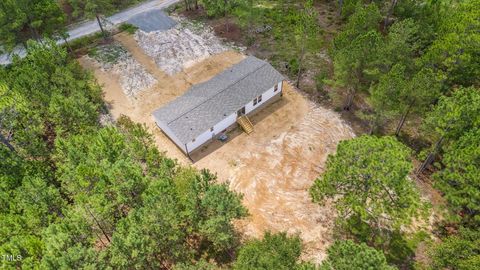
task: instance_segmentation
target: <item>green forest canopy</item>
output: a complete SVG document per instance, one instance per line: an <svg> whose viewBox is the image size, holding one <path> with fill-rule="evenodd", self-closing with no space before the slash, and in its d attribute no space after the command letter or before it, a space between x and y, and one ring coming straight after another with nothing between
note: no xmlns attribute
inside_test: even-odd
<svg viewBox="0 0 480 270"><path fill-rule="evenodd" d="M101 98L101 90L90 73L86 72L60 47L49 41L42 45L28 40L56 36L65 31L66 15L56 0L19 1L7 0L0 3L0 32L2 49L11 50L16 44L24 44L28 49L27 58L14 60L11 66L0 69L0 225L3 229L0 242L0 254L19 254L23 260L2 262L3 268L90 269L116 268L205 269L233 268L292 269L315 269L314 265L298 260L302 247L299 237L267 233L262 239L242 242L231 222L249 215L241 203L242 195L230 191L226 185L216 183L214 174L181 166L157 150L146 128L124 117L109 126L99 125L99 116L108 112ZM364 136L340 143L337 154L329 157L326 170L311 188L312 197L319 202L336 197L338 209L348 222L342 224L354 241L338 240L329 250L321 269L344 269L346 265L376 265L386 270L403 260L414 261L414 255L401 258L402 251L414 248L412 236L398 232L399 226L409 224L423 208L414 185L407 176L413 172L411 157L425 159L419 171L433 171L434 184L446 199L451 213L442 224L436 224L442 242L430 244L430 264L416 263L425 268L475 269L480 261L478 245L480 177L479 129L480 125L480 0L430 1L425 0L379 1L343 0L338 8L342 24L331 43L321 43L324 33L311 17L324 16L315 10L320 1L303 2L282 0L264 11L248 1L204 1L208 14L234 17L251 13L249 24L267 23L274 24L272 54L290 64L289 76L299 80L302 73L314 67L311 63L320 48L316 45L328 46L333 73L321 82L333 86L332 96L346 96L343 108L356 111L367 121L374 136ZM108 14L135 1L72 2L75 17L89 17ZM294 48L290 54L279 53L279 46ZM367 109L354 106L361 97L366 101ZM384 135L400 135L397 140ZM366 198L381 198L374 203ZM410 137L412 128L418 138ZM402 141L415 148L410 150Z"/></svg>

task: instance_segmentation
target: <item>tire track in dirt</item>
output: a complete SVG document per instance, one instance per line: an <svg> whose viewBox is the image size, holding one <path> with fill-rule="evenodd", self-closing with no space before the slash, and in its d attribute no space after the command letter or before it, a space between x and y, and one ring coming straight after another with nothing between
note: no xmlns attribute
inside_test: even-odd
<svg viewBox="0 0 480 270"><path fill-rule="evenodd" d="M286 231L291 234L299 233L305 244L304 258L318 262L324 259L326 249L332 241L331 233L334 223L335 213L332 206L328 203L324 206L320 206L311 202L308 190L316 178L323 172L326 159L329 154L334 152L339 141L353 137L353 132L349 126L341 120L339 115L329 110L310 104L310 108L304 119L287 131L283 132L276 138L255 148L264 150L260 152L245 151L237 160L237 167L229 179L231 189L244 194L244 203L250 211L251 216L238 224L241 230L248 236L259 237L266 231Z"/></svg>

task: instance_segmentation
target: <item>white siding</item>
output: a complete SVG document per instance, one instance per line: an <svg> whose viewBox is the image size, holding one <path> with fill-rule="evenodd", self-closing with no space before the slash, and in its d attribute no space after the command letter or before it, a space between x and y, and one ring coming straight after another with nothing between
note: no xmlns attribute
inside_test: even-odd
<svg viewBox="0 0 480 270"><path fill-rule="evenodd" d="M216 135L220 133L235 123L236 123L237 115L237 113L235 112L214 126L214 131L212 132Z"/></svg>
<svg viewBox="0 0 480 270"><path fill-rule="evenodd" d="M236 122L236 112L235 112L224 119L215 125L213 131L211 131L211 127L207 128L209 129L203 133L196 138L195 141L190 141L192 142L187 143L188 152L191 152L218 134L232 125Z"/></svg>
<svg viewBox="0 0 480 270"><path fill-rule="evenodd" d="M186 153L187 152L184 144L178 139L173 131L166 125L164 125L161 123L156 122L158 127L176 144L181 149Z"/></svg>
<svg viewBox="0 0 480 270"><path fill-rule="evenodd" d="M187 143L187 146L188 152L191 152L209 140L212 139L212 135L211 135L209 130L199 135L193 142L193 140Z"/></svg>
<svg viewBox="0 0 480 270"><path fill-rule="evenodd" d="M274 91L274 87L273 87L262 94L262 101L258 103L255 105L253 105L253 100L248 103L245 107L246 111L246 115L247 114L254 110L265 103L266 102L277 94L279 94L282 90L282 82L279 82L277 91Z"/></svg>
<svg viewBox="0 0 480 270"><path fill-rule="evenodd" d="M193 140L187 143L187 152L191 152L213 138L227 128L236 123L237 116L237 112L235 112L224 119L215 125L212 132L210 127L203 133ZM282 91L283 82L278 82L278 90L274 92L274 87L273 87L262 94L262 101L254 106L253 104L253 100L245 105L245 110L246 114L254 110ZM165 132L171 137L174 142L178 144L169 133ZM179 146L183 149L184 149L184 146Z"/></svg>

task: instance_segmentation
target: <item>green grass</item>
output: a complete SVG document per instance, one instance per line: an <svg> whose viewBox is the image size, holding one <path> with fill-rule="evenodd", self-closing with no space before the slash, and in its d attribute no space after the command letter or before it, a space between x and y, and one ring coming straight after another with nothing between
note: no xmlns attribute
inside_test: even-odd
<svg viewBox="0 0 480 270"><path fill-rule="evenodd" d="M187 28L191 30L195 33L199 33L203 31L205 27L204 23L200 21L190 20L184 20L180 22L180 27L183 28Z"/></svg>
<svg viewBox="0 0 480 270"><path fill-rule="evenodd" d="M253 15L245 18L237 18L238 21L245 20L249 21L244 30L248 33L245 38L245 45L249 46L256 45L260 46L258 51L257 49L258 56L262 58L268 58L275 67L292 78L296 77L298 70L298 60L300 49L302 43L298 41L296 34L296 29L301 11L296 3L291 3L285 6L278 5L275 1L260 1L253 8ZM264 33L256 34L248 31L257 27L262 27L268 24L272 29ZM316 58L316 53L319 48L307 48L306 58ZM316 70L315 66L309 64L320 61L304 61L304 68L310 70ZM321 28L316 39L318 44L323 44L323 37Z"/></svg>
<svg viewBox="0 0 480 270"><path fill-rule="evenodd" d="M96 46L103 37L103 34L100 32L94 34L82 37L69 42L70 48L74 51L85 48Z"/></svg>
<svg viewBox="0 0 480 270"><path fill-rule="evenodd" d="M121 45L113 43L113 44L104 45L91 49L88 54L91 57L102 63L109 64L114 64L118 62L118 61L122 56L127 54L127 52Z"/></svg>
<svg viewBox="0 0 480 270"><path fill-rule="evenodd" d="M124 0L120 1L116 1L118 2L113 5L113 8L103 15L108 16L110 16L122 11L128 8L138 5L143 2L145 2L148 0ZM72 17L71 20L70 24L75 24L83 21L84 20L92 19L91 17L87 17L83 12L79 11L77 16Z"/></svg>
<svg viewBox="0 0 480 270"><path fill-rule="evenodd" d="M123 32L126 32L130 34L134 34L138 29L139 28L134 25L127 23L123 23L119 26L119 30Z"/></svg>
<svg viewBox="0 0 480 270"><path fill-rule="evenodd" d="M315 77L316 90L320 92L324 92L324 87L326 80L328 80L329 75L327 71L324 69L322 70L320 70Z"/></svg>

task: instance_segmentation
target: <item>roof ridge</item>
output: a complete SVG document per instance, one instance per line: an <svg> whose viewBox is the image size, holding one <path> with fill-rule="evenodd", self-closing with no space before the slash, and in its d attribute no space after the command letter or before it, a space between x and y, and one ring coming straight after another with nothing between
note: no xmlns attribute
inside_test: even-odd
<svg viewBox="0 0 480 270"><path fill-rule="evenodd" d="M230 88L232 86L238 83L246 78L251 74L257 71L270 63L267 62L262 60L255 57L250 56L245 59L242 62L249 58L258 60L262 62L262 65L256 69L248 73L244 76L232 83L225 87L220 91L205 100L189 110L183 113L179 116L168 122L167 124L172 124L170 123L174 122L182 117L189 112L192 111L203 104L212 99L216 96L222 93L226 90ZM221 74L221 73L220 73L213 77L212 79ZM241 62L231 67L232 68L241 63ZM229 70L224 70L222 73L228 71ZM209 81L206 81L202 83L205 83Z"/></svg>

